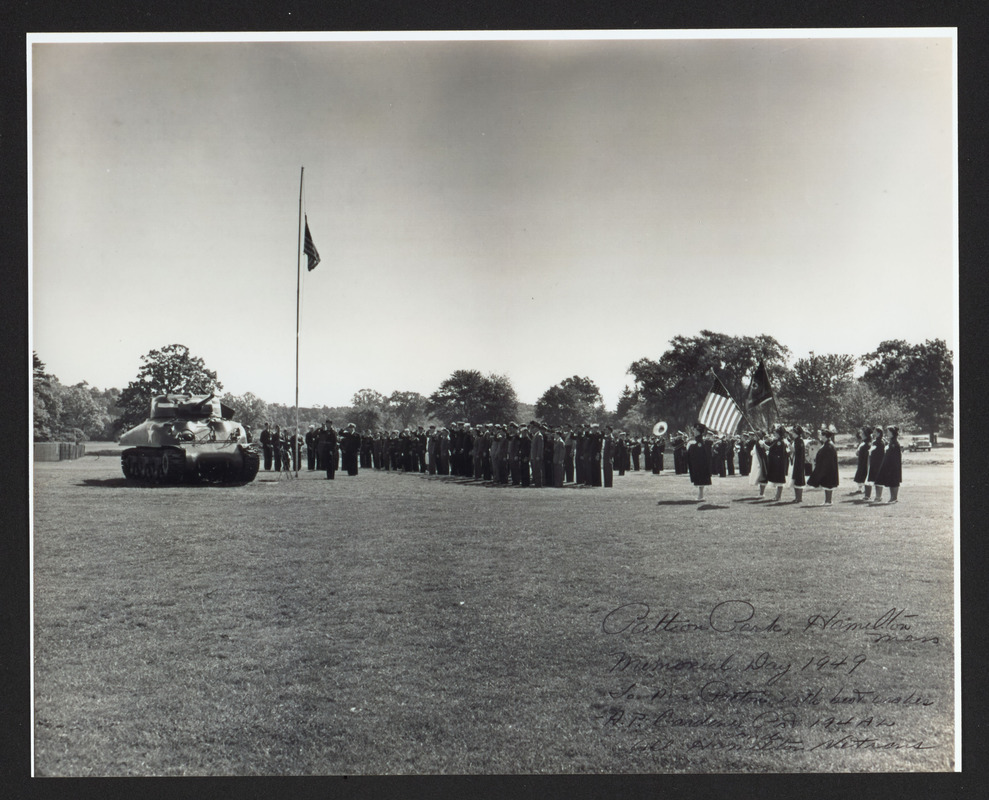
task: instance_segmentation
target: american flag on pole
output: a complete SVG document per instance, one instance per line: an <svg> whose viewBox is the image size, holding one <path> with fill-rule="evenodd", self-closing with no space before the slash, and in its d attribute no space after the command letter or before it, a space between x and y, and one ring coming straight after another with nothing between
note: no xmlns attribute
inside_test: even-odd
<svg viewBox="0 0 989 800"><path fill-rule="evenodd" d="M317 266L321 259L312 239L308 225L308 221L306 216L305 225L304 252L307 257L307 265L308 271L312 271Z"/></svg>
<svg viewBox="0 0 989 800"><path fill-rule="evenodd" d="M714 382L703 403L697 419L708 428L720 434L733 435L742 417L742 412L738 405L731 397L728 391L719 378L715 375Z"/></svg>

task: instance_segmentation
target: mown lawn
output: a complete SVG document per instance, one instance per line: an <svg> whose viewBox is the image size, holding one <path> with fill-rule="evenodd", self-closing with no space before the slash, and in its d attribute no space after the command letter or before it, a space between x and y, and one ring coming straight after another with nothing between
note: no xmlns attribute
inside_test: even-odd
<svg viewBox="0 0 989 800"><path fill-rule="evenodd" d="M820 508L821 493L807 492L804 505L756 503L745 478L716 479L702 506L684 477L635 473L615 477L615 489L514 489L419 475L367 472L329 482L313 472L291 481L266 472L244 487L133 487L123 483L116 458L88 456L78 461L35 465L34 564L36 774L54 776L948 770L953 764L952 465L936 458L907 460L899 505L864 507L839 488L834 508Z"/></svg>

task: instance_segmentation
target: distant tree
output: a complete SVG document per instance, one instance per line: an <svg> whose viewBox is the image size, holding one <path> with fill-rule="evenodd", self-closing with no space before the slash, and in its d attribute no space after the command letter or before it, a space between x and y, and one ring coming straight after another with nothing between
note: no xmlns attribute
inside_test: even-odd
<svg viewBox="0 0 989 800"><path fill-rule="evenodd" d="M189 348L180 344L170 344L141 356L142 365L136 378L121 392L119 403L123 411L123 420L128 427L146 419L149 412L151 399L156 396L171 393L204 394L218 392L223 388L215 372L208 370L202 358L191 356Z"/></svg>
<svg viewBox="0 0 989 800"><path fill-rule="evenodd" d="M451 374L428 399L428 411L443 421L463 420L473 423L483 423L516 419L518 404L516 394L507 377L493 374L486 376L475 370L458 370Z"/></svg>
<svg viewBox="0 0 989 800"><path fill-rule="evenodd" d="M881 396L871 383L860 379L847 385L842 392L839 403L840 409L834 423L842 432L853 432L865 427L896 425L908 430L913 429L916 424L915 416L900 401Z"/></svg>
<svg viewBox="0 0 989 800"><path fill-rule="evenodd" d="M615 415L618 420L623 419L627 414L639 401L638 393L634 391L626 384L616 404Z"/></svg>
<svg viewBox="0 0 989 800"><path fill-rule="evenodd" d="M35 351L33 357L33 441L51 441L55 439L59 430L59 421L61 414L61 403L54 376L45 372L46 367Z"/></svg>
<svg viewBox="0 0 989 800"><path fill-rule="evenodd" d="M684 429L695 420L704 398L712 385L711 370L715 372L735 399L743 406L748 377L763 360L774 386L778 386L786 372L786 364L790 351L771 336L738 337L702 330L698 336L690 337L676 336L670 341L671 347L657 360L645 358L633 362L628 371L634 377L638 396L646 402L646 417L667 420L673 430Z"/></svg>
<svg viewBox="0 0 989 800"><path fill-rule="evenodd" d="M233 409L235 413L234 418L243 425L251 429L255 434L263 428L264 422L268 420L268 404L263 400L251 392L247 392L241 395L234 395L228 392L221 397L221 402Z"/></svg>
<svg viewBox="0 0 989 800"><path fill-rule="evenodd" d="M590 378L574 376L566 379L546 390L536 403L536 415L545 423L554 427L566 423L573 423L597 421L604 410L602 396L598 387Z"/></svg>
<svg viewBox="0 0 989 800"><path fill-rule="evenodd" d="M924 432L932 433L940 430L941 425L951 425L953 412L953 354L944 340L934 339L913 346L902 340L883 341L876 350L861 357L860 362L865 368L862 380L870 385L884 398L898 401L913 414Z"/></svg>
<svg viewBox="0 0 989 800"><path fill-rule="evenodd" d="M854 358L849 355L817 355L812 351L807 358L798 359L780 387L779 393L787 402L787 417L793 421L811 425L818 429L827 424L836 423L841 413L843 392L853 381Z"/></svg>
<svg viewBox="0 0 989 800"><path fill-rule="evenodd" d="M352 396L352 407L347 413L346 418L348 422L354 423L359 431L374 430L380 427L384 414L384 410L387 400L383 394L371 389L361 389Z"/></svg>
<svg viewBox="0 0 989 800"><path fill-rule="evenodd" d="M388 396L383 408L389 421L399 429L407 428L422 421L429 408L429 401L421 394L411 391L394 391Z"/></svg>
<svg viewBox="0 0 989 800"><path fill-rule="evenodd" d="M97 398L85 381L70 387L60 387L61 411L59 422L60 438L82 441L99 438L111 420L110 416L105 406Z"/></svg>
<svg viewBox="0 0 989 800"><path fill-rule="evenodd" d="M616 414L616 427L636 436L650 435L653 427L658 420L653 420L647 416L647 404L641 400L625 411L624 415L620 417Z"/></svg>

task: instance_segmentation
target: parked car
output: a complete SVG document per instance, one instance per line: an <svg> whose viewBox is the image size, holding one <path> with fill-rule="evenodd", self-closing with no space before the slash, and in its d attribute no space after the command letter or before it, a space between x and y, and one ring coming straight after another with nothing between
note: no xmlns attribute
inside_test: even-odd
<svg viewBox="0 0 989 800"><path fill-rule="evenodd" d="M907 449L912 452L921 451L929 451L933 448L929 436L912 436Z"/></svg>

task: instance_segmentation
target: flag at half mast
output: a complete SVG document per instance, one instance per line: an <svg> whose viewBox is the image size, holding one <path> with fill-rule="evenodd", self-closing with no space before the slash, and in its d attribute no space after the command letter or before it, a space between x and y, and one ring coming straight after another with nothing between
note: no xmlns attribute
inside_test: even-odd
<svg viewBox="0 0 989 800"><path fill-rule="evenodd" d="M703 403L698 416L698 421L710 429L720 434L733 435L742 417L742 411L733 399L720 379L715 375L713 384Z"/></svg>
<svg viewBox="0 0 989 800"><path fill-rule="evenodd" d="M321 259L312 239L308 225L308 221L306 216L305 222L304 251L307 257L307 267L308 271L312 271L317 266Z"/></svg>

